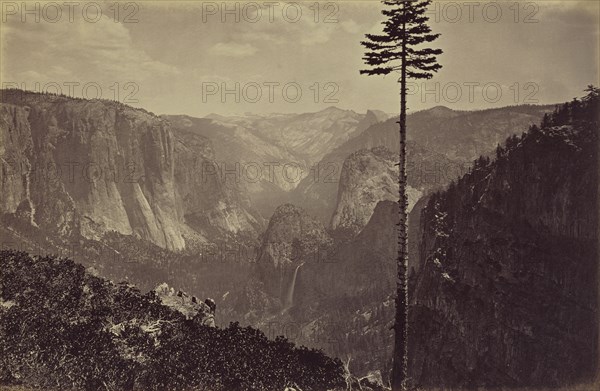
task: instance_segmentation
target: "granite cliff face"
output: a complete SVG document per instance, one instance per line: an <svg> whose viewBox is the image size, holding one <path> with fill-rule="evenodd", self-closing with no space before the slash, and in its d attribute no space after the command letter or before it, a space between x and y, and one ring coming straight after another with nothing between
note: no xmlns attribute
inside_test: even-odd
<svg viewBox="0 0 600 391"><path fill-rule="evenodd" d="M215 158L207 139L186 139L186 135L175 135L168 122L141 109L135 109L115 102L74 99L61 96L14 91L4 91L1 107L2 157L2 192L7 195L1 203L2 213L14 214L20 209L28 212L32 223L54 234L65 236L80 234L87 238L98 240L108 231L114 231L127 235L134 235L171 250L182 250L185 246L184 234L191 232L206 241L205 233L201 228L197 232L186 225L186 216L201 214L206 221L224 232L237 233L243 230L252 230L257 222L236 198L234 190L228 192L212 183L191 178L202 174L197 167Z"/></svg>
<svg viewBox="0 0 600 391"><path fill-rule="evenodd" d="M322 224L310 216L303 210L291 204L284 204L277 208L271 218L265 232L262 236L262 241L257 258L258 279L265 284L266 291L272 296L280 299L283 306L296 268L310 258L317 258L334 243Z"/></svg>
<svg viewBox="0 0 600 391"><path fill-rule="evenodd" d="M220 174L214 151L210 140L196 133L180 129L173 132L176 140L175 149L175 171L174 176L177 189L178 202L182 209L186 225L192 228L191 236L198 232L201 237L221 239L241 235L256 237L263 227L263 220L259 213L252 207L246 193L243 182L237 182L233 180L225 180Z"/></svg>
<svg viewBox="0 0 600 391"><path fill-rule="evenodd" d="M32 154L33 143L31 136L31 131L28 120L29 114L29 108L25 108L16 106L4 104L0 106L0 117L2 120L2 143L0 144L1 166L2 181L0 183L3 196L0 199L0 206L2 210L12 213L16 212L20 204L25 200L27 204L25 207L30 207L31 199L31 194L28 175L31 167L29 158ZM22 167L23 175L19 172Z"/></svg>
<svg viewBox="0 0 600 391"><path fill-rule="evenodd" d="M472 170L446 191L432 196L423 212L421 221L420 270L415 276L410 309L412 335L409 339L410 375L418 385L456 387L562 386L590 380L597 369L598 335L598 117L598 94L583 102L576 101L566 105L544 120L541 129L533 127L521 137L510 137L503 148L497 148L496 160L478 159Z"/></svg>
<svg viewBox="0 0 600 391"><path fill-rule="evenodd" d="M398 201L398 176L397 157L385 147L377 147L370 150L363 150L355 152L346 159L342 168L339 185L337 203L331 222L331 228L339 230L343 230L353 235L359 232L369 221L379 201ZM408 212L422 195L423 192L408 185L407 190L409 201Z"/></svg>

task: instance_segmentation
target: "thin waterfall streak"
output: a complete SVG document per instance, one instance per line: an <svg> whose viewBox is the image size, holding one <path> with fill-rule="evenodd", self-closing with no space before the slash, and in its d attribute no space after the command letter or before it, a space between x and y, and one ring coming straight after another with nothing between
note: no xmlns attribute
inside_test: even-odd
<svg viewBox="0 0 600 391"><path fill-rule="evenodd" d="M296 268L294 272L291 285L287 295L285 308L288 309L293 306L293 299L298 271L299 269L304 263L300 263Z"/></svg>

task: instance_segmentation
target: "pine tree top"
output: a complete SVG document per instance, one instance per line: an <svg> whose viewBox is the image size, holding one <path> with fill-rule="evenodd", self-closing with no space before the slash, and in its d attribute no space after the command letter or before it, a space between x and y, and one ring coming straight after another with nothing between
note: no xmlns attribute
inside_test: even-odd
<svg viewBox="0 0 600 391"><path fill-rule="evenodd" d="M373 75L388 74L394 71L401 71L405 67L407 77L417 79L430 79L442 66L437 61L437 55L443 53L441 49L430 48L425 45L436 40L441 34L434 34L427 23L429 18L426 14L427 8L432 0L383 0L382 3L389 8L383 9L382 14L388 18L383 23L383 34L366 34L367 40L360 42L367 50L363 58L365 64L370 66L369 70L360 70L361 74Z"/></svg>

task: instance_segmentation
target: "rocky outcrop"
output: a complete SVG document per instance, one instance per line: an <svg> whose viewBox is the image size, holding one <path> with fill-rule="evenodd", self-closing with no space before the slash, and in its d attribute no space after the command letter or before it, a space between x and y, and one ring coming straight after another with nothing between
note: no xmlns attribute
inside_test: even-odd
<svg viewBox="0 0 600 391"><path fill-rule="evenodd" d="M321 223L310 216L303 210L291 204L283 204L276 209L263 236L257 259L258 278L265 284L266 291L274 297L281 299L283 305L297 267L308 259L316 258L332 245L332 240Z"/></svg>
<svg viewBox="0 0 600 391"><path fill-rule="evenodd" d="M173 133L168 122L146 111L129 107L116 102L76 99L53 95L11 90L3 91L0 109L2 141L2 192L8 196L0 203L2 213L15 213L19 205L26 204L31 213L32 222L50 233L66 237L77 234L98 241L108 230L136 236L171 250L182 250L185 246L184 233L191 231L186 224L186 217L201 215L206 228L209 224L219 230L234 234L244 230L251 231L258 222L235 197L236 189L228 192L212 183L192 178L200 178L202 173L199 167L214 159L208 140L190 139ZM196 225L197 234L204 239L206 233Z"/></svg>
<svg viewBox="0 0 600 391"><path fill-rule="evenodd" d="M362 150L354 153L345 160L340 178L336 208L331 220L331 225L333 229L346 231L353 235L359 232L369 221L378 202L383 201L398 201L398 174L397 157L385 147L378 147L370 150ZM408 209L409 213L415 203L422 195L421 191L408 185L407 192L409 202Z"/></svg>
<svg viewBox="0 0 600 391"><path fill-rule="evenodd" d="M198 300L195 296L191 296L182 291L175 292L174 288L170 287L165 282L157 286L153 291L160 300L160 303L174 310L179 312L187 318L185 319L192 319L200 324L206 325L210 327L215 327L215 310L206 303L214 303L213 299L208 299L204 302Z"/></svg>
<svg viewBox="0 0 600 391"><path fill-rule="evenodd" d="M453 387L517 387L562 386L590 380L597 369L598 329L598 124L597 120L598 96L584 104L576 102L557 111L541 130L534 126L522 137L510 137L504 148L498 148L494 162L484 157L478 160L471 171L446 191L432 196L422 214L421 270L417 273L410 308L412 334L409 339L409 373L418 385Z"/></svg>
<svg viewBox="0 0 600 391"><path fill-rule="evenodd" d="M361 119L356 128L356 131L352 134L350 138L353 136L357 136L365 130L374 125L378 123L386 121L390 117L382 111L378 110L367 110L365 116Z"/></svg>

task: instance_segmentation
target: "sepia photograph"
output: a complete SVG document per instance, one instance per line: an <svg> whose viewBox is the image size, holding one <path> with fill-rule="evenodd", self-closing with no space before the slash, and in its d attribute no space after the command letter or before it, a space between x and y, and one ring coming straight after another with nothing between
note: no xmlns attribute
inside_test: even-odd
<svg viewBox="0 0 600 391"><path fill-rule="evenodd" d="M0 391L600 391L600 2L596 0L333 0L265 1L152 0L0 1Z"/></svg>

